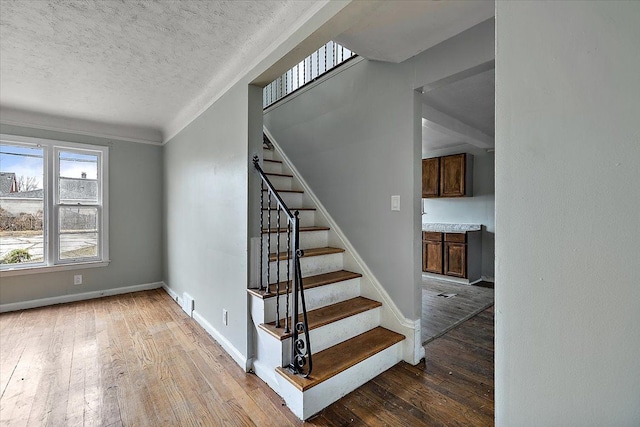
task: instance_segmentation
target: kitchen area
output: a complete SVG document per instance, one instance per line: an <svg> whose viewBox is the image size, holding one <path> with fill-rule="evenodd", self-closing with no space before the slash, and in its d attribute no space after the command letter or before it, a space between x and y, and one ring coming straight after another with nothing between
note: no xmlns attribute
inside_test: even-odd
<svg viewBox="0 0 640 427"><path fill-rule="evenodd" d="M495 220L494 105L494 70L491 66L437 87L423 89L422 142L422 284L422 338L425 343L440 336L493 304Z"/></svg>

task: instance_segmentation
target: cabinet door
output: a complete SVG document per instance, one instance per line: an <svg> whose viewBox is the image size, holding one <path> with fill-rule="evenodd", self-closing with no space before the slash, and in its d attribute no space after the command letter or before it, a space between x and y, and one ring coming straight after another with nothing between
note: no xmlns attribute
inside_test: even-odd
<svg viewBox="0 0 640 427"><path fill-rule="evenodd" d="M466 178L465 174L466 170L466 154L459 154L442 157L440 159L440 197L461 197L465 196L465 188Z"/></svg>
<svg viewBox="0 0 640 427"><path fill-rule="evenodd" d="M423 272L429 272L439 274L443 274L443 246L441 241L423 241Z"/></svg>
<svg viewBox="0 0 640 427"><path fill-rule="evenodd" d="M438 197L439 193L440 179L440 159L436 157L437 158L423 159L422 162L422 197L425 198Z"/></svg>
<svg viewBox="0 0 640 427"><path fill-rule="evenodd" d="M445 242L444 253L444 274L456 277L466 278L467 274L467 264L466 257L467 245L463 243L457 243Z"/></svg>

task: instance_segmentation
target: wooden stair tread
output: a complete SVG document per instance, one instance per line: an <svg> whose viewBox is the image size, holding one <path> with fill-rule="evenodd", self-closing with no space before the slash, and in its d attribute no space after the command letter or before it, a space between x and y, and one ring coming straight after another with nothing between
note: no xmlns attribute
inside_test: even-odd
<svg viewBox="0 0 640 427"><path fill-rule="evenodd" d="M328 247L319 248L303 249L304 253L303 257L311 257L339 253L345 252L345 249L340 248ZM269 254L269 261L286 260L289 253L286 252L274 253Z"/></svg>
<svg viewBox="0 0 640 427"><path fill-rule="evenodd" d="M382 327L378 327L320 352L312 355L313 369L309 378L305 378L292 374L285 368L277 367L276 371L286 379L300 391L305 391L327 380L366 359L405 339L405 337Z"/></svg>
<svg viewBox="0 0 640 427"><path fill-rule="evenodd" d="M304 190L284 190L276 189L276 192L281 193L304 193ZM265 188L261 191L266 192L269 190Z"/></svg>
<svg viewBox="0 0 640 427"><path fill-rule="evenodd" d="M281 163L283 162L279 160L263 159L263 162Z"/></svg>
<svg viewBox="0 0 640 427"><path fill-rule="evenodd" d="M275 173L269 172L265 172L265 175L273 176L286 177L291 178L294 176L290 174Z"/></svg>
<svg viewBox="0 0 640 427"><path fill-rule="evenodd" d="M362 277L362 274L344 270L341 270L302 278L303 285L303 289L307 290L316 287ZM256 289L247 289L248 292L262 299L268 299L276 296L275 289L275 284L272 284L270 293ZM287 281L282 281L277 284L280 295L285 293ZM292 288L291 283L289 288Z"/></svg>
<svg viewBox="0 0 640 427"><path fill-rule="evenodd" d="M317 208L303 207L297 207L295 208L290 208L288 209L292 212L299 211L315 211L316 209ZM264 211L271 210L275 210L274 206L270 209L266 207L265 207L261 209Z"/></svg>
<svg viewBox="0 0 640 427"><path fill-rule="evenodd" d="M331 229L329 227L313 226L308 226L306 227L300 227L299 230L301 232L324 231L329 230ZM286 227L282 227L278 228L263 229L261 234L276 233L284 233L288 232Z"/></svg>
<svg viewBox="0 0 640 427"><path fill-rule="evenodd" d="M381 306L382 303L363 297L357 297L348 300L333 304L313 310L307 312L308 323L309 331L340 320L355 315ZM260 324L259 327L266 331L279 340L283 340L290 337L291 333L285 333L284 324L284 319L281 319L281 327L276 329L275 321L265 324ZM302 321L304 317L300 314L297 321ZM288 325L292 325L291 321Z"/></svg>

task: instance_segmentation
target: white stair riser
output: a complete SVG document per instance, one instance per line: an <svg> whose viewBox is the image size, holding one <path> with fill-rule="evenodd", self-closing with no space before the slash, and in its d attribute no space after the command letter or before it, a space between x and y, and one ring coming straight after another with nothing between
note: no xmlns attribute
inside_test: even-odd
<svg viewBox="0 0 640 427"><path fill-rule="evenodd" d="M310 330L310 338L312 354L317 353L379 326L381 309L379 307L374 309L366 311L314 329ZM282 341L283 348L282 351L283 356L282 367L290 363L290 357L291 337ZM275 340L278 339L271 337Z"/></svg>
<svg viewBox="0 0 640 427"><path fill-rule="evenodd" d="M267 173L283 173L283 168L282 163L271 162L267 161L263 161L262 166L261 166L264 172Z"/></svg>
<svg viewBox="0 0 640 427"><path fill-rule="evenodd" d="M305 290L305 299L307 310L308 311L350 299L360 296L360 278L357 278L311 288ZM264 308L259 319L254 319L254 322L263 323L267 323L275 321L276 317L276 297L263 300L259 299L264 304ZM280 318L284 318L286 303L286 293L280 296ZM292 304L291 293L290 296L290 305Z"/></svg>
<svg viewBox="0 0 640 427"><path fill-rule="evenodd" d="M274 175L268 175L267 177L270 181L276 190L290 190L292 187L292 178L290 177Z"/></svg>
<svg viewBox="0 0 640 427"><path fill-rule="evenodd" d="M279 194L286 206L297 207L303 206L303 193L280 192ZM264 204L265 207L269 206L272 208L276 208L278 205L274 196L271 196L270 204L268 198L268 192L263 192ZM272 218L275 213L277 212L272 212ZM281 216L284 216L284 213L281 213Z"/></svg>
<svg viewBox="0 0 640 427"><path fill-rule="evenodd" d="M300 231L300 242L299 247L302 249L308 249L328 246L328 230L320 230L316 231ZM269 253L284 252L287 250L287 233L285 232L279 235L275 233L270 233L270 242L269 239L269 234L263 234L263 249L265 254ZM280 244L278 249L278 240ZM293 239L293 232L291 237ZM293 241L289 243L292 245Z"/></svg>
<svg viewBox="0 0 640 427"><path fill-rule="evenodd" d="M276 150L273 150L263 149L262 153L263 155L263 159L277 160L281 160L278 158L276 158L275 151Z"/></svg>
<svg viewBox="0 0 640 427"><path fill-rule="evenodd" d="M290 356L285 356L284 352L290 353L290 348L282 345L282 342L276 339L267 332L258 327L257 328L257 344L255 348L255 357L260 360L262 364L270 370L275 370L276 367L283 366L282 361L285 357L290 358Z"/></svg>
<svg viewBox="0 0 640 427"><path fill-rule="evenodd" d="M334 253L325 255L301 258L300 263L302 276L304 277L322 274L343 269L343 253ZM274 261L269 262L270 269L269 278L269 283L274 283L286 280L287 262L286 260ZM280 275L278 278L276 266L279 261L280 266ZM290 270L291 277L293 277L294 271L292 262ZM266 265L264 265L263 277L266 277Z"/></svg>
<svg viewBox="0 0 640 427"><path fill-rule="evenodd" d="M402 359L402 342L396 344L372 356L331 378L302 393L284 378L277 374L276 378L279 386L279 393L284 399L289 407L295 415L302 419L307 419L355 389L396 364Z"/></svg>
<svg viewBox="0 0 640 427"><path fill-rule="evenodd" d="M300 226L303 227L313 226L315 223L315 211L311 210L301 210L298 217L300 221ZM269 223L269 216L268 211L263 211L262 214L263 228L267 228L269 224L269 228L276 227L277 222L277 213L274 209L271 212L271 219ZM287 216L281 211L280 220L280 227L287 227ZM292 211L292 215L296 212Z"/></svg>

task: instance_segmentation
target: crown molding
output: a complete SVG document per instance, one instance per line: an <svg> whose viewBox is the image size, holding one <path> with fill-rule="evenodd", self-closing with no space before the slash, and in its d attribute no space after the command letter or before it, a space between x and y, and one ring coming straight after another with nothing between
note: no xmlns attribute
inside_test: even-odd
<svg viewBox="0 0 640 427"><path fill-rule="evenodd" d="M4 107L0 108L0 123L4 125L10 125L56 132L88 136L100 138L155 145L160 145L162 141L162 134L160 130L147 127L114 124L52 115L11 108Z"/></svg>

